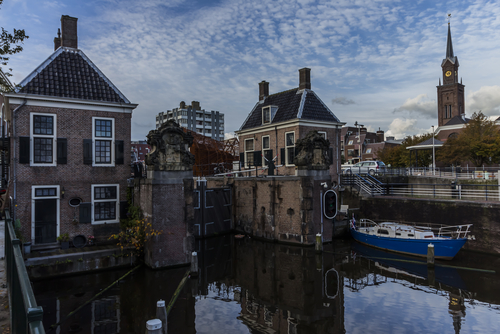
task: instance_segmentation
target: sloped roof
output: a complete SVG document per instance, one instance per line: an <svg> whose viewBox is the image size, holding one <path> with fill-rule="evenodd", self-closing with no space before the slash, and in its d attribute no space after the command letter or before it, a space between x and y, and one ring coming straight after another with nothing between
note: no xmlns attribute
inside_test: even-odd
<svg viewBox="0 0 500 334"><path fill-rule="evenodd" d="M444 126L453 125L467 124L470 120L471 119L465 118L465 120L460 116L455 116L447 122Z"/></svg>
<svg viewBox="0 0 500 334"><path fill-rule="evenodd" d="M74 48L60 47L45 61L19 84L23 87L18 91L22 93L67 98L72 98L85 100L124 103L130 104L130 102L118 89L90 60L82 51Z"/></svg>
<svg viewBox="0 0 500 334"><path fill-rule="evenodd" d="M275 115L270 124L288 121L294 119L298 119L336 123L341 122L319 98L312 90L307 89L299 90L298 87L293 89L270 95L265 97L263 101L259 101L254 107L239 130L243 130L258 127L262 125L262 108L268 106L274 106L278 107Z"/></svg>

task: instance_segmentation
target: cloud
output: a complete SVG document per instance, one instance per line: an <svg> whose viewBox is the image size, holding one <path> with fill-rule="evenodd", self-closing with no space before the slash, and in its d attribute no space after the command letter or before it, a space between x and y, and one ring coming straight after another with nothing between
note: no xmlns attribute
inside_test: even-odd
<svg viewBox="0 0 500 334"><path fill-rule="evenodd" d="M479 90L474 92L470 92L467 96L467 108L470 113L471 114L480 110L486 115L496 115L500 114L500 86L482 86Z"/></svg>
<svg viewBox="0 0 500 334"><path fill-rule="evenodd" d="M332 99L332 104L336 104L345 105L355 104L355 101L351 99L347 99L346 97L339 97Z"/></svg>
<svg viewBox="0 0 500 334"><path fill-rule="evenodd" d="M407 112L420 114L427 118L437 118L437 105L435 100L429 100L426 94L421 94L416 97L407 99L404 104L399 107L394 109L394 113L399 112L408 111Z"/></svg>
<svg viewBox="0 0 500 334"><path fill-rule="evenodd" d="M385 133L386 137L389 136L393 136L397 139L402 139L408 136L408 135L412 135L423 132L422 129L416 128L417 119L407 119L395 118L389 126L389 130Z"/></svg>
<svg viewBox="0 0 500 334"><path fill-rule="evenodd" d="M236 136L234 132L226 132L224 135L224 139L227 139L225 140L235 138Z"/></svg>

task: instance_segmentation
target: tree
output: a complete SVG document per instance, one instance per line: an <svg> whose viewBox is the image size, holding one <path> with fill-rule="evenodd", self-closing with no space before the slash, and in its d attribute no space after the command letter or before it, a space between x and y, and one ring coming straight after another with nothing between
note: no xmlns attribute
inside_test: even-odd
<svg viewBox="0 0 500 334"><path fill-rule="evenodd" d="M407 150L407 147L413 146L418 144L432 137L432 133L420 135L408 136L403 140L401 145L394 147L388 147L381 150L377 151L377 158L382 161L387 165L391 164L391 167L408 167L415 163L416 156L413 154L410 160L410 150ZM420 150L418 154L418 166L429 166L432 162L432 152Z"/></svg>
<svg viewBox="0 0 500 334"><path fill-rule="evenodd" d="M13 74L9 73L13 70L11 68L4 70L3 66L7 66L9 60L9 56L21 52L24 48L19 44L22 44L24 40L30 38L25 33L24 29L19 30L17 29L13 29L13 33L9 32L2 27L1 26L0 45L0 86L0 90L5 91L13 88L7 78ZM2 4L4 0L0 0L0 7Z"/></svg>
<svg viewBox="0 0 500 334"><path fill-rule="evenodd" d="M477 167L497 162L500 157L500 134L495 122L490 120L480 111L473 114L471 119L466 125L461 133L455 138L449 138L438 152L438 159L448 164L457 164L467 162L471 162Z"/></svg>

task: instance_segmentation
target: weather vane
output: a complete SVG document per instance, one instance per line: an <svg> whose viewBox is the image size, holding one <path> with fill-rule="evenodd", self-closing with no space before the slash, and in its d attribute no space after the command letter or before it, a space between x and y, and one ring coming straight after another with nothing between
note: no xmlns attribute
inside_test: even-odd
<svg viewBox="0 0 500 334"><path fill-rule="evenodd" d="M451 13L449 14L447 14L448 22L449 25L450 23L451 17Z"/></svg>

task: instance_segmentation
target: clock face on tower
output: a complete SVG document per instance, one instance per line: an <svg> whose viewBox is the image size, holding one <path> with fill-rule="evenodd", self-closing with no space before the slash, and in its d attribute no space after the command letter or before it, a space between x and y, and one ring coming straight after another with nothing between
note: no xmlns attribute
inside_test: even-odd
<svg viewBox="0 0 500 334"><path fill-rule="evenodd" d="M452 74L452 72L450 71L446 71L445 73L446 77L450 77Z"/></svg>

